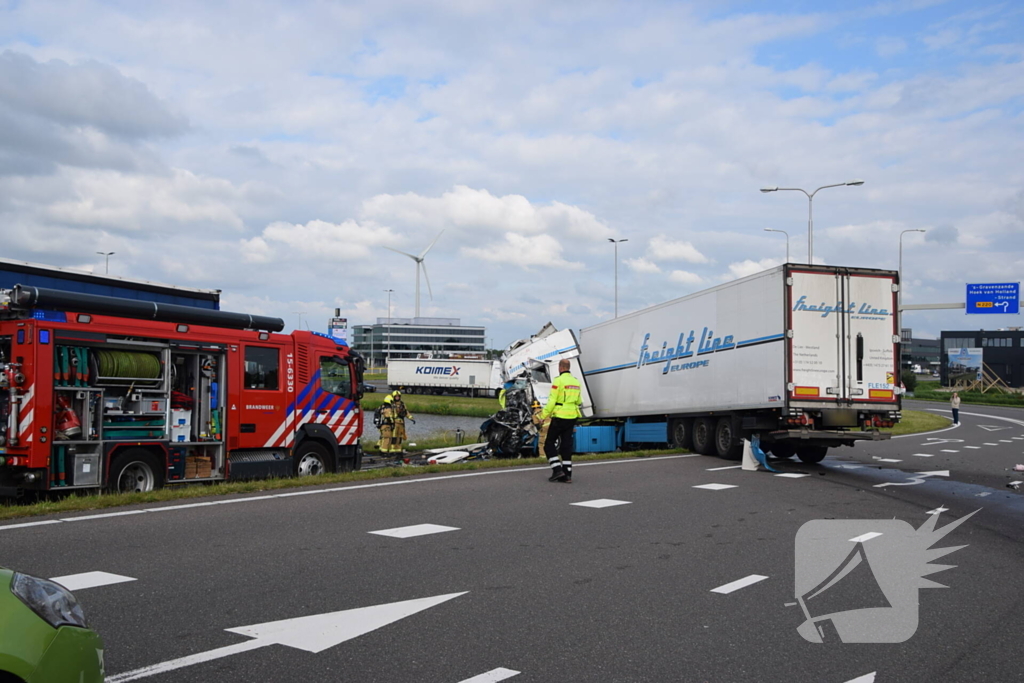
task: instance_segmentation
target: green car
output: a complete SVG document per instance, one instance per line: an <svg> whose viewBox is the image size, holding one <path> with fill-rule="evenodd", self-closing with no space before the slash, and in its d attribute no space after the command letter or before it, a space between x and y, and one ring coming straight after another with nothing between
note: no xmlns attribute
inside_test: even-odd
<svg viewBox="0 0 1024 683"><path fill-rule="evenodd" d="M0 568L0 683L102 683L104 679L103 642L99 635L86 627L83 611L71 592L54 582Z"/></svg>

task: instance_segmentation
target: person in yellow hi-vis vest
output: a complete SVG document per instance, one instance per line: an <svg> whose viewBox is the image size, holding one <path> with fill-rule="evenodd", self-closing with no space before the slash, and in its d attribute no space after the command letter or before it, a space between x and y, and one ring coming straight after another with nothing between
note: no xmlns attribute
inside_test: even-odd
<svg viewBox="0 0 1024 683"><path fill-rule="evenodd" d="M378 428L380 435L378 446L381 453L390 453L392 448L392 442L394 426L394 411L392 403L392 396L389 395L384 398L381 408L380 421Z"/></svg>
<svg viewBox="0 0 1024 683"><path fill-rule="evenodd" d="M408 439L405 426L405 420L408 419L415 424L415 420L405 405L400 390L396 390L391 394L394 418L394 425L392 437L391 453L404 453L404 442Z"/></svg>
<svg viewBox="0 0 1024 683"><path fill-rule="evenodd" d="M538 431L538 437L537 444L538 454L543 453L546 440L550 427L551 421L551 417L543 418L543 409L535 398L531 406L532 420Z"/></svg>
<svg viewBox="0 0 1024 683"><path fill-rule="evenodd" d="M572 468L571 457L573 450L573 432L578 418L582 417L581 406L582 401L581 390L581 382L570 373L570 362L564 359L559 362L559 376L554 380L548 400L541 418L551 417L551 424L544 445L544 449L552 471L549 481L571 483L572 479Z"/></svg>

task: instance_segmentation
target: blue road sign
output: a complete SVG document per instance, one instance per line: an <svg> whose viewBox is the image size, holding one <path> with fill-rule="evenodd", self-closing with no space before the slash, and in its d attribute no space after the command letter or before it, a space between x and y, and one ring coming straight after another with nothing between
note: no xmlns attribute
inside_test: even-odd
<svg viewBox="0 0 1024 683"><path fill-rule="evenodd" d="M966 287L966 314L1019 314L1020 283L998 283L972 284L968 283Z"/></svg>

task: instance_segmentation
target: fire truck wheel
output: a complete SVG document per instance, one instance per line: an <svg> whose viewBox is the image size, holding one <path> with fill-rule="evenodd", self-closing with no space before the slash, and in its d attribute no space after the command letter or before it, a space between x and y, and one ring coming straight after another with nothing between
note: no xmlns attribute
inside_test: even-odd
<svg viewBox="0 0 1024 683"><path fill-rule="evenodd" d="M821 462L827 454L828 448L823 446L804 446L797 448L796 453L801 461L808 464L813 464Z"/></svg>
<svg viewBox="0 0 1024 683"><path fill-rule="evenodd" d="M300 477L318 475L329 471L328 465L329 461L329 455L325 447L315 442L307 442L301 446L299 451L296 456L296 475Z"/></svg>
<svg viewBox="0 0 1024 683"><path fill-rule="evenodd" d="M702 455L713 455L715 452L715 425L711 418L702 418L694 419L693 436L693 441L694 451Z"/></svg>
<svg viewBox="0 0 1024 683"><path fill-rule="evenodd" d="M143 449L129 449L115 456L111 464L109 486L112 491L121 493L130 492L148 492L163 486L163 480L158 461L153 454Z"/></svg>

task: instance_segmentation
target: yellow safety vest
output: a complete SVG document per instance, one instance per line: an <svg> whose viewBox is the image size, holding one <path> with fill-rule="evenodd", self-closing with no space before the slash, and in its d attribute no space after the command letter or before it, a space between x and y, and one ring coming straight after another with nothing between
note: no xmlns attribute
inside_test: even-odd
<svg viewBox="0 0 1024 683"><path fill-rule="evenodd" d="M581 392L581 383L568 372L563 372L554 382L543 414L544 418L551 416L563 419L573 419L582 417L581 408L582 399Z"/></svg>

